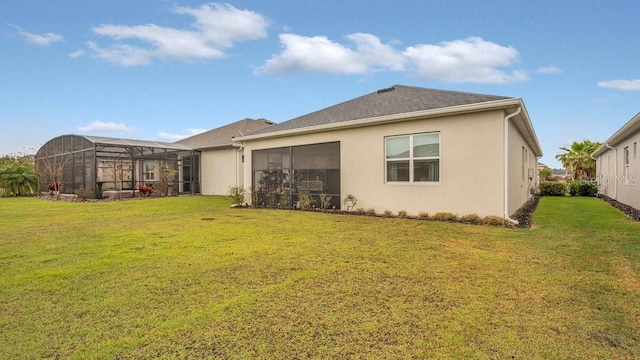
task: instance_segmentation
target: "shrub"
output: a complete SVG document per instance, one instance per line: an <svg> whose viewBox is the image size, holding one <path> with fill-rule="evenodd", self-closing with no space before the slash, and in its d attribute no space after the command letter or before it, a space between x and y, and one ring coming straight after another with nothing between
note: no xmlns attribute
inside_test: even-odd
<svg viewBox="0 0 640 360"><path fill-rule="evenodd" d="M136 190L144 197L148 197L152 195L154 190L153 186L147 185L138 184L136 187Z"/></svg>
<svg viewBox="0 0 640 360"><path fill-rule="evenodd" d="M402 218L406 218L407 216L407 212L404 210L399 210L398 213L398 217Z"/></svg>
<svg viewBox="0 0 640 360"><path fill-rule="evenodd" d="M499 216L491 215L483 218L482 221L483 224L493 226L506 226L506 220Z"/></svg>
<svg viewBox="0 0 640 360"><path fill-rule="evenodd" d="M563 182L550 181L546 182L541 182L539 186L540 190L540 196L565 196L567 189L567 184Z"/></svg>
<svg viewBox="0 0 640 360"><path fill-rule="evenodd" d="M348 211L352 211L355 206L357 203L357 199L354 195L350 194L346 194L343 200L343 202L345 206L345 210Z"/></svg>
<svg viewBox="0 0 640 360"><path fill-rule="evenodd" d="M366 214L366 210L364 208L360 207L356 209L355 209L354 213L362 215Z"/></svg>
<svg viewBox="0 0 640 360"><path fill-rule="evenodd" d="M448 212L438 212L433 216L433 220L454 222L458 220L457 216L455 214Z"/></svg>
<svg viewBox="0 0 640 360"><path fill-rule="evenodd" d="M374 208L371 208L367 209L365 213L366 215L375 216L376 214L376 212Z"/></svg>
<svg viewBox="0 0 640 360"><path fill-rule="evenodd" d="M323 210L327 210L330 204L330 202L332 198L330 195L323 193L319 195L320 203L320 208Z"/></svg>
<svg viewBox="0 0 640 360"><path fill-rule="evenodd" d="M300 193L298 197L299 207L303 210L310 210L312 207L312 200L310 194Z"/></svg>
<svg viewBox="0 0 640 360"><path fill-rule="evenodd" d="M575 196L594 197L598 194L598 185L596 181L574 180L569 183L569 192L570 196Z"/></svg>
<svg viewBox="0 0 640 360"><path fill-rule="evenodd" d="M80 186L79 188L74 191L74 194L78 196L78 197L81 201L85 201L93 196L91 191L87 189L83 186Z"/></svg>
<svg viewBox="0 0 640 360"><path fill-rule="evenodd" d="M424 211L421 211L417 214L416 219L423 220L427 220L429 219L429 215L428 213Z"/></svg>
<svg viewBox="0 0 640 360"><path fill-rule="evenodd" d="M55 181L53 182L49 182L47 185L47 187L49 191L55 191L59 190L63 188L63 184L59 181Z"/></svg>
<svg viewBox="0 0 640 360"><path fill-rule="evenodd" d="M384 216L387 217L391 217L393 216L393 212L390 210L385 210L384 212Z"/></svg>
<svg viewBox="0 0 640 360"><path fill-rule="evenodd" d="M479 224L482 222L482 218L479 215L475 214L468 214L460 217L460 221L464 223L471 224Z"/></svg>
<svg viewBox="0 0 640 360"><path fill-rule="evenodd" d="M229 186L228 188L227 195L232 198L234 204L241 204L244 202L245 190L244 188L237 186Z"/></svg>

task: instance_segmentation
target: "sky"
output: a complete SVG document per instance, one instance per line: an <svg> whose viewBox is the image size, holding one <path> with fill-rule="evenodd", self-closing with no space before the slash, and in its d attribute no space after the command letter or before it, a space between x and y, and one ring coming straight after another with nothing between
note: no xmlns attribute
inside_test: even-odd
<svg viewBox="0 0 640 360"><path fill-rule="evenodd" d="M560 167L555 158L561 147L582 139L603 142L640 111L640 2L633 0L612 1L475 1L278 0L214 2L149 0L141 1L119 0L4 0L0 2L0 155L31 154L54 136L77 134L171 142L245 118L265 118L278 123L397 84L523 98L544 154L540 161L552 167Z"/></svg>

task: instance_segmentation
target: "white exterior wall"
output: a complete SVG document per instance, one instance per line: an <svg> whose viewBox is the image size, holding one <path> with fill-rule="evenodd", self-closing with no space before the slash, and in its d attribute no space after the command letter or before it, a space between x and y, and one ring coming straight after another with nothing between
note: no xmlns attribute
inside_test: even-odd
<svg viewBox="0 0 640 360"><path fill-rule="evenodd" d="M637 131L629 137L614 146L614 149L608 149L597 157L597 169L599 184L599 193L605 195L640 210L640 131ZM624 150L627 146L629 150L629 164L627 173L625 169Z"/></svg>
<svg viewBox="0 0 640 360"><path fill-rule="evenodd" d="M531 196L531 188L536 186L537 172L537 158L516 126L510 120L509 127L509 154L508 169L509 173L508 196L508 215L511 215L519 209ZM524 150L524 158L523 155L523 148Z"/></svg>
<svg viewBox="0 0 640 360"><path fill-rule="evenodd" d="M243 171L241 161L242 152L235 148L227 149L205 150L201 152L201 194L206 195L226 195L230 186L244 186L243 181Z"/></svg>
<svg viewBox="0 0 640 360"><path fill-rule="evenodd" d="M374 208L378 214L390 209L395 213L403 209L410 215L417 215L421 210L432 214L436 212L451 212L460 215L476 213L481 216L492 215L502 216L504 211L504 153L504 111L498 110L485 112L370 126L366 127L251 141L245 142L245 159L244 176L247 180L246 187L250 187L252 176L251 151L263 149L339 141L341 162L341 197L352 193L358 200L357 208ZM385 136L425 133L440 132L440 181L436 183L387 183L385 177ZM515 204L520 198L509 201Z"/></svg>

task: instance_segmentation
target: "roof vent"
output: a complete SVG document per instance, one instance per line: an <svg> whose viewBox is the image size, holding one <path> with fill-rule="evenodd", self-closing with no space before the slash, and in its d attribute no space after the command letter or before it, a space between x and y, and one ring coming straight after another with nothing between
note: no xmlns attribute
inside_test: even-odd
<svg viewBox="0 0 640 360"><path fill-rule="evenodd" d="M395 90L395 86L391 86L393 87L385 88L378 90L377 91L378 94L388 92Z"/></svg>

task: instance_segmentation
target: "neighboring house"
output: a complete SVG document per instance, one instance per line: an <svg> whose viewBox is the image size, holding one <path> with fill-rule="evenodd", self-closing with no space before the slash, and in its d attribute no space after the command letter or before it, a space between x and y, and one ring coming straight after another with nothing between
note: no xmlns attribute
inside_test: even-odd
<svg viewBox="0 0 640 360"><path fill-rule="evenodd" d="M244 171L243 167L244 157L244 152L241 146L233 141L234 137L242 136L271 126L275 123L265 119L253 119L247 118L182 140L176 143L200 151L201 179L201 195L226 195L230 186L244 187Z"/></svg>
<svg viewBox="0 0 640 360"><path fill-rule="evenodd" d="M617 131L596 150L592 155L596 160L600 194L607 196L627 205L640 209L640 159L638 155L638 144L640 141L640 112Z"/></svg>
<svg viewBox="0 0 640 360"><path fill-rule="evenodd" d="M301 194L311 195L318 206L318 198L321 193L331 195L331 205L340 208L346 195L351 194L358 199L357 208L373 209L377 212L405 210L408 214L447 212L460 214L496 215L507 218L523 205L531 196L531 189L537 186L537 162L542 152L522 99L395 85L234 139L245 148L244 177L251 186L253 201L286 207L297 205Z"/></svg>

